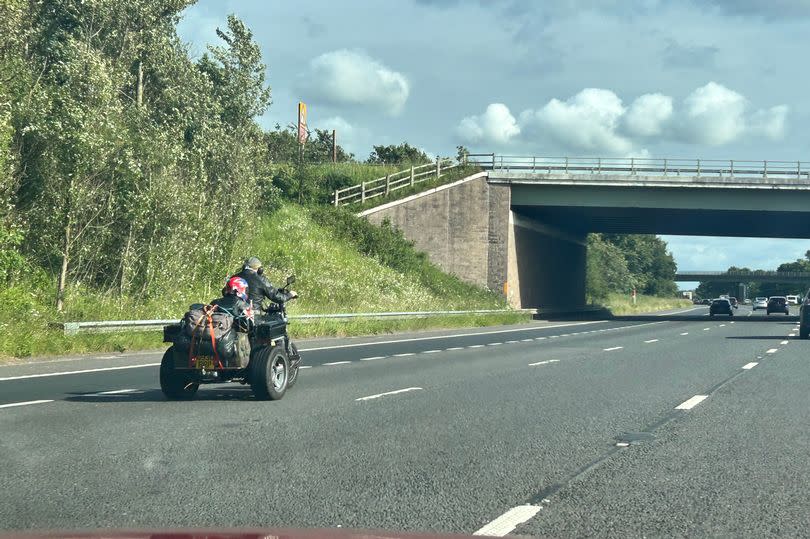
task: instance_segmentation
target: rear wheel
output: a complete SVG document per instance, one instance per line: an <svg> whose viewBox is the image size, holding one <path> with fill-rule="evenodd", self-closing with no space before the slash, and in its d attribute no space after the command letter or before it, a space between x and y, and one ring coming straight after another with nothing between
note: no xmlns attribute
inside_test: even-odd
<svg viewBox="0 0 810 539"><path fill-rule="evenodd" d="M284 395L288 387L290 368L287 356L282 346L269 347L265 346L256 351L250 366L250 382L251 388L256 398L262 400L280 400Z"/></svg>
<svg viewBox="0 0 810 539"><path fill-rule="evenodd" d="M165 397L170 400L187 400L193 398L199 387L199 383L194 382L185 374L175 369L174 364L174 348L172 347L167 350L162 359L160 367L160 381L161 389Z"/></svg>

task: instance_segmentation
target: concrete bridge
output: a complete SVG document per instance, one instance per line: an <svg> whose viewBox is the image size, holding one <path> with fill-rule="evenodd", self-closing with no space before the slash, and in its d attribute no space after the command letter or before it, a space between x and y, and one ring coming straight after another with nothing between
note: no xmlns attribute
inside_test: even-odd
<svg viewBox="0 0 810 539"><path fill-rule="evenodd" d="M732 272L690 271L684 271L676 273L675 281L686 282L693 282L700 281L744 283L749 282L792 283L806 283L810 284L810 272L788 272L766 271Z"/></svg>
<svg viewBox="0 0 810 539"><path fill-rule="evenodd" d="M485 170L470 177L361 212L374 223L389 219L438 265L468 281L503 292L515 307L578 307L585 303L586 238L589 232L792 238L810 238L810 162L666 160L518 157L485 154L469 156Z"/></svg>

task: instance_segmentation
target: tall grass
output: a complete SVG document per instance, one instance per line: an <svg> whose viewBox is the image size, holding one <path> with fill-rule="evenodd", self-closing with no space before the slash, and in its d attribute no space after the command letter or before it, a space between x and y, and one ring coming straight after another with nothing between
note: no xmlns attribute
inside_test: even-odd
<svg viewBox="0 0 810 539"><path fill-rule="evenodd" d="M638 294L635 305L630 296L626 295L611 293L603 304L616 316L646 313L666 310L686 308L692 306L692 302L688 299L660 297L641 295Z"/></svg>

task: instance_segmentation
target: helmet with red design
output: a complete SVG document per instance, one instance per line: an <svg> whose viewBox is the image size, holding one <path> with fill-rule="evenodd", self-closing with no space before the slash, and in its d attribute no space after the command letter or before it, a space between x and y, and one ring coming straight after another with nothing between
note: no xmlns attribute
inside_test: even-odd
<svg viewBox="0 0 810 539"><path fill-rule="evenodd" d="M236 276L232 276L228 281L225 288L225 293L235 295L244 301L247 301L248 296L247 294L248 284L243 278Z"/></svg>

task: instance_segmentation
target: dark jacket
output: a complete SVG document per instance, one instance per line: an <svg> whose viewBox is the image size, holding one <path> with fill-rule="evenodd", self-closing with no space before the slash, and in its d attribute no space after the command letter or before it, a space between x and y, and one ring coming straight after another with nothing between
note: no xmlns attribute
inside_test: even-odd
<svg viewBox="0 0 810 539"><path fill-rule="evenodd" d="M239 331L248 331L253 321L253 314L248 303L244 301L237 296L232 294L228 294L211 302L211 305L216 305L221 309L229 312L235 319L235 325Z"/></svg>
<svg viewBox="0 0 810 539"><path fill-rule="evenodd" d="M242 278L248 283L248 292L249 300L255 309L261 309L263 300L266 298L276 303L284 303L293 297L288 293L273 286L271 282L265 277L250 269L244 269L239 273L235 275Z"/></svg>

